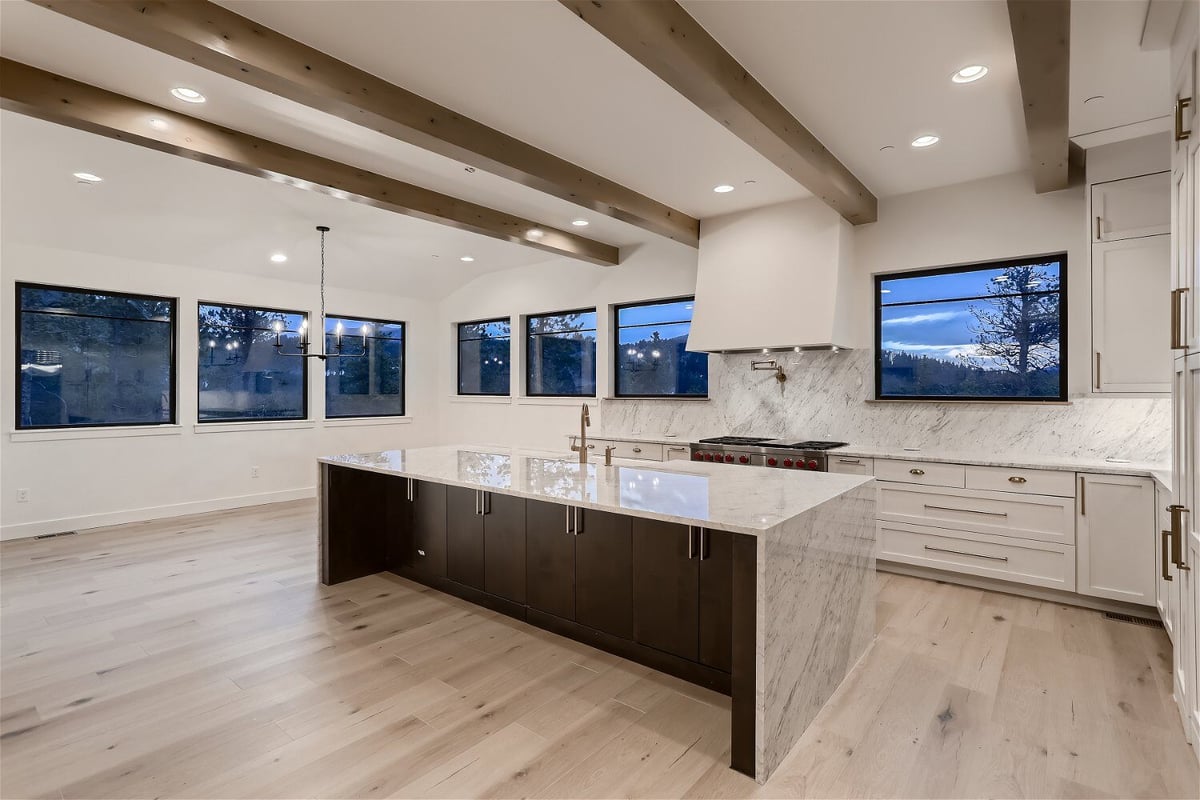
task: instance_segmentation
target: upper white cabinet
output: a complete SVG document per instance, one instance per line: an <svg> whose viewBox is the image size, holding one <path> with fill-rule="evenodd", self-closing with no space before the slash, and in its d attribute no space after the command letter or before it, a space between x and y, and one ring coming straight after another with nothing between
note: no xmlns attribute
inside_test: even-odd
<svg viewBox="0 0 1200 800"><path fill-rule="evenodd" d="M1079 474L1080 485L1077 500L1077 591L1082 594L1154 606L1156 601L1155 550L1159 543L1155 526L1155 488L1152 479L1139 477L1095 474Z"/></svg>
<svg viewBox="0 0 1200 800"><path fill-rule="evenodd" d="M1093 244L1092 253L1093 392L1170 392L1173 356L1170 349L1171 321L1167 305L1170 294L1170 236L1160 235Z"/></svg>
<svg viewBox="0 0 1200 800"><path fill-rule="evenodd" d="M1092 238L1094 242L1104 242L1169 233L1171 220L1170 172L1161 172L1153 174L1096 184L1092 184Z"/></svg>

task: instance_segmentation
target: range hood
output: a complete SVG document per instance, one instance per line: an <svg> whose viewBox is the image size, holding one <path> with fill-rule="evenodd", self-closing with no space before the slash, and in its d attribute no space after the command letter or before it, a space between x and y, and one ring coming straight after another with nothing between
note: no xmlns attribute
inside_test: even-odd
<svg viewBox="0 0 1200 800"><path fill-rule="evenodd" d="M851 225L817 198L810 198L707 219L701 221L696 299L687 350L699 352L724 353L823 350L855 347L858 319L853 301L858 288L853 271ZM865 303L870 291L864 287L858 300Z"/></svg>

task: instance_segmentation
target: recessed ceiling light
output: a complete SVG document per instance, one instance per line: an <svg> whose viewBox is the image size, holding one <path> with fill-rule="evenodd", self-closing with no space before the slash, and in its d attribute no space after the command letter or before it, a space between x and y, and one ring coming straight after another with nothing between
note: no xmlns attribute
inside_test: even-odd
<svg viewBox="0 0 1200 800"><path fill-rule="evenodd" d="M963 84L976 81L984 77L988 72L988 67L981 65L970 65L960 69L952 75L951 80L955 83Z"/></svg>
<svg viewBox="0 0 1200 800"><path fill-rule="evenodd" d="M460 261L465 262L472 262L475 260L474 257L470 256L462 256L461 258L460 256Z"/></svg>
<svg viewBox="0 0 1200 800"><path fill-rule="evenodd" d="M285 263L288 259L287 255L282 253L275 253L270 256L270 261L274 263Z"/></svg>
<svg viewBox="0 0 1200 800"><path fill-rule="evenodd" d="M98 183L104 179L94 174L86 172L77 172L72 174L79 182L86 183Z"/></svg>
<svg viewBox="0 0 1200 800"><path fill-rule="evenodd" d="M164 120L160 118L152 118L147 121L150 127L156 130L164 130L168 128L168 123Z"/></svg>
<svg viewBox="0 0 1200 800"><path fill-rule="evenodd" d="M588 220L584 219L574 219L571 224L577 227L584 227L590 224Z"/></svg>
<svg viewBox="0 0 1200 800"><path fill-rule="evenodd" d="M527 236L532 239L541 239L546 234L542 229L535 228L528 231Z"/></svg>
<svg viewBox="0 0 1200 800"><path fill-rule="evenodd" d="M732 192L734 189L733 185L723 184L714 187L713 191L717 193L725 193Z"/></svg>
<svg viewBox="0 0 1200 800"><path fill-rule="evenodd" d="M935 135L922 135L912 141L911 146L915 148L925 148L937 144L941 139Z"/></svg>
<svg viewBox="0 0 1200 800"><path fill-rule="evenodd" d="M178 99L191 103L204 103L206 100L205 96L198 91L188 87L176 87L171 90L171 94Z"/></svg>

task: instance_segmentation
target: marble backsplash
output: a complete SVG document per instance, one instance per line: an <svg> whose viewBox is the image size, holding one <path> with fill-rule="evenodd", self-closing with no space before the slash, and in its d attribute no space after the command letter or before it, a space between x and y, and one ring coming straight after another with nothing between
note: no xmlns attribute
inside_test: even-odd
<svg viewBox="0 0 1200 800"><path fill-rule="evenodd" d="M781 385L771 372L751 372L750 360L764 356L735 355L713 356L710 360L710 397L709 401L609 400L602 402L602 430L607 436L674 435L686 440L723 434L840 440L861 446L906 447L957 452L983 450L990 453L1128 459L1140 462L1168 462L1171 456L1171 398L1074 398L1066 405L911 402L869 402L873 384L873 353L865 350L774 355L789 378Z"/></svg>

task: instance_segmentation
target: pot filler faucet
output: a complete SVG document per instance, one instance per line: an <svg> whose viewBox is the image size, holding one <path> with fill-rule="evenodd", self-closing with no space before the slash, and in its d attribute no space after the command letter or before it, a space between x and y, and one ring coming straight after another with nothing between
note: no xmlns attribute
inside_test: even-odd
<svg viewBox="0 0 1200 800"><path fill-rule="evenodd" d="M588 450L586 429L590 424L590 414L588 405L584 402L581 409L580 426L580 435L578 445L571 445L571 450L579 452L579 463L587 465L588 461Z"/></svg>

